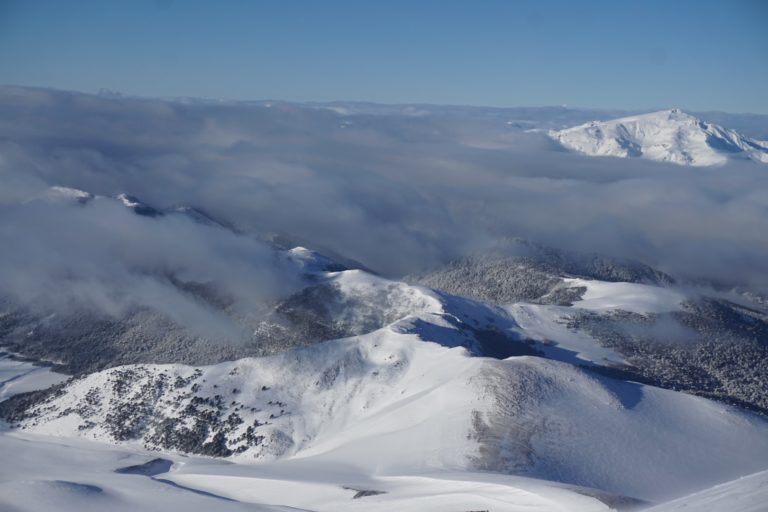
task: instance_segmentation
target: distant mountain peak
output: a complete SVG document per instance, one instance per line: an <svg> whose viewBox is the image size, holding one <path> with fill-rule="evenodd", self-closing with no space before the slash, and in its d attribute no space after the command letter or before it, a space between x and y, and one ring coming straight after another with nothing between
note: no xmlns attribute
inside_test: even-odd
<svg viewBox="0 0 768 512"><path fill-rule="evenodd" d="M732 160L750 160L768 164L768 147L766 143L748 138L732 130L713 124L704 122L678 108L665 110L606 121L595 121L559 131L550 131L549 135L567 148L593 156L632 157L692 166L705 166L720 165Z"/></svg>
<svg viewBox="0 0 768 512"><path fill-rule="evenodd" d="M123 203L123 205L132 210L137 214L148 217L155 217L162 216L164 213L144 203L136 197L125 193L120 193L113 197Z"/></svg>
<svg viewBox="0 0 768 512"><path fill-rule="evenodd" d="M33 199L36 200L40 200L49 202L64 203L84 204L90 201L94 198L94 195L88 192L79 189L58 185L56 186L51 186Z"/></svg>

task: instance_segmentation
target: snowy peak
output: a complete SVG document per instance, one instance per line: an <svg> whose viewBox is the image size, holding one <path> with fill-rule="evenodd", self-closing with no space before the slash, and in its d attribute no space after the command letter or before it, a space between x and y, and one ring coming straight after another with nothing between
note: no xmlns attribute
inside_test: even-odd
<svg viewBox="0 0 768 512"><path fill-rule="evenodd" d="M732 130L708 123L678 109L672 109L602 122L595 121L563 130L550 132L550 136L567 148L593 156L636 157L652 160L669 162L681 165L700 166L720 165L735 159L768 163L768 144L747 138Z"/></svg>
<svg viewBox="0 0 768 512"><path fill-rule="evenodd" d="M123 203L123 205L132 210L139 215L150 217L156 217L161 216L164 214L155 208L144 203L134 196L124 193L121 193L115 196L116 199Z"/></svg>
<svg viewBox="0 0 768 512"><path fill-rule="evenodd" d="M285 256L299 268L304 272L310 274L315 274L325 272L336 272L349 270L347 267L318 252L299 246L298 246L284 252Z"/></svg>
<svg viewBox="0 0 768 512"><path fill-rule="evenodd" d="M52 186L31 200L40 200L46 202L69 204L84 204L90 201L94 198L94 195L85 191L73 188L62 186Z"/></svg>

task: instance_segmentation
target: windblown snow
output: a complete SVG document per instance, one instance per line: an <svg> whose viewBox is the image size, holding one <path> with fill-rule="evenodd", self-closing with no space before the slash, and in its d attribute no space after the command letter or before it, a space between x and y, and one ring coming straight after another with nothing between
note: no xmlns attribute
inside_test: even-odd
<svg viewBox="0 0 768 512"><path fill-rule="evenodd" d="M563 130L549 132L551 137L570 149L593 156L635 157L692 166L710 166L723 164L732 159L749 159L757 162L768 163L768 146L763 142L748 138L732 130L713 124L704 122L678 109L673 109L646 114L621 118L609 121L595 121Z"/></svg>

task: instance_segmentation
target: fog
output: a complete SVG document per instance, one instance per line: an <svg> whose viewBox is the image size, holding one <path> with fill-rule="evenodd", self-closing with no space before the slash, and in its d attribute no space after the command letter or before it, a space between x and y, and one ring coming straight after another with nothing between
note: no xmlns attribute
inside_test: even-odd
<svg viewBox="0 0 768 512"><path fill-rule="evenodd" d="M114 312L136 302L162 309L183 323L215 324L197 303L176 293L162 276L173 275L199 282L216 281L245 304L286 293L298 278L258 239L277 234L316 249L335 252L385 275L398 276L420 271L488 247L501 237L517 236L557 247L638 259L679 277L768 290L768 166L746 162L711 168L693 168L635 160L586 157L563 151L542 130L614 114L553 109L372 108L255 102L239 103L146 100L8 87L0 89L0 287L31 303L43 300L65 307L74 300ZM98 200L82 206L35 199L55 184L106 196L127 192L158 208L190 204L235 227L239 234L174 216L152 219L136 216L112 200ZM762 119L747 115L740 122L758 133Z"/></svg>
<svg viewBox="0 0 768 512"><path fill-rule="evenodd" d="M168 216L158 220L137 215L117 201L101 198L84 205L62 198L41 196L21 205L1 207L0 242L0 288L5 298L27 306L39 313L77 313L85 308L118 317L135 307L146 307L163 313L173 321L203 336L223 340L241 340L245 333L231 319L179 289L178 283L215 283L218 290L235 309L232 313L239 316L251 314L268 303L291 292L297 284L298 276L263 243L248 237L237 236L227 230L198 224L183 215Z"/></svg>

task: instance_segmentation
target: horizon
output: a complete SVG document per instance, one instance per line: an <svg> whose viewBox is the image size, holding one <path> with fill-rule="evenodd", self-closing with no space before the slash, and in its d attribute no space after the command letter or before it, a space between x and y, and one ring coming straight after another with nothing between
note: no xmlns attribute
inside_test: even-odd
<svg viewBox="0 0 768 512"><path fill-rule="evenodd" d="M768 117L768 112L764 113L720 110L715 109L703 110L688 109L673 105L652 107L646 109L634 108L613 108L603 107L548 104L534 105L513 105L503 106L488 104L410 102L387 102L362 99L356 100L337 99L331 100L292 100L275 97L260 97L222 98L207 96L159 96L135 94L105 88L95 91L11 83L0 83L0 88L34 89L39 90L99 97L103 99L121 99L183 103L187 100L225 104L242 104L264 102L270 102L308 106L317 105L349 104L356 105L370 105L400 107L418 106L502 110L531 109L560 109L568 111L581 112L595 111L620 115L632 116L676 110L691 114L723 114L737 116L747 116Z"/></svg>

